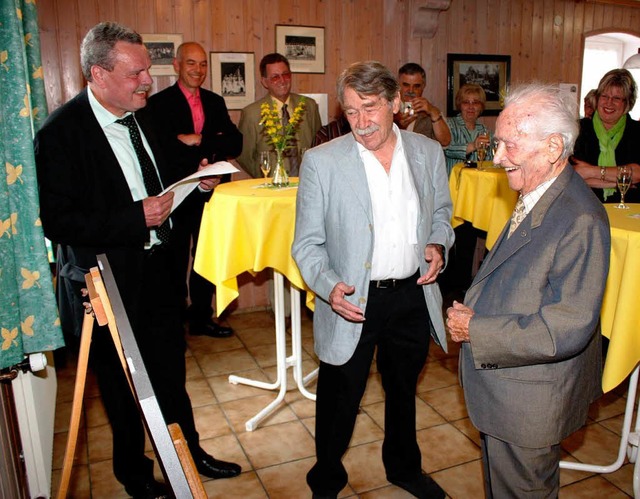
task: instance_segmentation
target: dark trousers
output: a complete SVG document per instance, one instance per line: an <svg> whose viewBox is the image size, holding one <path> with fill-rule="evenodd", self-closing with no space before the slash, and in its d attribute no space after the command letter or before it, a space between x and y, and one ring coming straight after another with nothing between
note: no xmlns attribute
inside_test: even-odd
<svg viewBox="0 0 640 499"><path fill-rule="evenodd" d="M560 477L559 463L560 457L560 444L538 449L525 448L510 444L486 434L481 433L481 445L486 499L493 499L511 498L548 499L558 498Z"/></svg>
<svg viewBox="0 0 640 499"><path fill-rule="evenodd" d="M192 452L199 451L199 438L195 426L191 403L185 387L186 377L185 352L186 344L179 316L179 302L175 281L168 277L167 270L175 259L171 251L158 251L144 258L144 275L138 295L134 297L136 310L127 310L134 334L161 410L167 424L178 422ZM113 432L113 467L116 478L126 486L152 478L152 461L144 456L144 431L139 410L127 382L109 332L106 327L96 327L91 348L91 366L96 375L102 398Z"/></svg>
<svg viewBox="0 0 640 499"><path fill-rule="evenodd" d="M370 288L363 329L358 345L351 359L343 365L337 366L321 362L318 379L316 409L316 447L317 461L306 477L309 486L316 494L336 494L347 484L348 476L341 460L348 447L353 431L360 402L365 389L374 353L377 347L377 365L385 392L385 436L381 453L388 480L409 480L421 474L421 454L416 440L415 421L415 395L418 378L425 362L429 346L429 316L422 288L415 284L416 278L399 287L384 289Z"/></svg>
<svg viewBox="0 0 640 499"><path fill-rule="evenodd" d="M184 206L179 207L180 212L171 218L175 220L178 252L176 259L177 273L179 280L179 288L184 306L189 296L191 302L187 314L187 318L191 323L202 324L207 322L212 318L213 312L212 301L215 287L212 283L193 270L193 260L196 251L205 199L195 197L189 197L184 202Z"/></svg>

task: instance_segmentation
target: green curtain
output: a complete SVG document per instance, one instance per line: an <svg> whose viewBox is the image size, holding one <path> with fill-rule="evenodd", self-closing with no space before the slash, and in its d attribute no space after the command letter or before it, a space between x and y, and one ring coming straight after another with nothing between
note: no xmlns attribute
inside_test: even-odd
<svg viewBox="0 0 640 499"><path fill-rule="evenodd" d="M56 304L44 236L39 217L38 191L32 138L46 116L47 109L41 61L36 0L0 0L0 134L0 158L5 170L4 181L0 181L0 370L22 361L25 354L56 349L64 345Z"/></svg>

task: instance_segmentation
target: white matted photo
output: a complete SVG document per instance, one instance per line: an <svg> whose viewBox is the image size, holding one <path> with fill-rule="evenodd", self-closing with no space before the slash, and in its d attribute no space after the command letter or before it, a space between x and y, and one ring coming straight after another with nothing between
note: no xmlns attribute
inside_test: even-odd
<svg viewBox="0 0 640 499"><path fill-rule="evenodd" d="M228 109L241 109L255 101L255 77L254 52L210 52L211 89L223 97Z"/></svg>
<svg viewBox="0 0 640 499"><path fill-rule="evenodd" d="M183 38L181 34L141 34L143 42L147 49L152 63L150 74L153 76L175 76L175 72L172 63L176 53L177 48L182 44Z"/></svg>
<svg viewBox="0 0 640 499"><path fill-rule="evenodd" d="M324 34L325 28L321 27L302 26L276 25L276 51L285 56L289 60L291 71L295 73L325 73L325 51Z"/></svg>

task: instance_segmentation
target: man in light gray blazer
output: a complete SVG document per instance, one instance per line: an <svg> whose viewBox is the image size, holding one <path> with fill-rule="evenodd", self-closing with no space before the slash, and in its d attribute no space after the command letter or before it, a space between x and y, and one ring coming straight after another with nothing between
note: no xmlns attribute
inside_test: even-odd
<svg viewBox="0 0 640 499"><path fill-rule="evenodd" d="M341 460L352 434L360 401L365 389L374 352L377 346L377 364L386 396L385 424L386 428L382 454L388 480L419 497L445 497L439 486L421 470L421 453L416 440L415 423L415 395L417 380L427 356L430 336L446 351L441 295L435 280L445 263L445 256L453 242L453 232L450 225L451 205L443 154L438 143L420 135L399 130L392 120L400 105L399 86L393 74L377 61L351 64L338 79L338 97L353 132L312 149L304 156L298 193L296 227L292 253L306 282L317 296L314 320L315 350L320 360L316 408L316 445L317 461L306 477L315 497L336 497L349 480Z"/></svg>
<svg viewBox="0 0 640 499"><path fill-rule="evenodd" d="M460 363L461 377L470 418L481 434L486 494L488 498L537 498L558 497L560 441L584 424L589 404L601 394L601 349L598 319L609 265L610 235L607 215L601 204L568 162L578 132L576 104L565 97L554 86L528 85L513 90L505 101L506 107L497 120L495 163L505 168L511 188L521 193L514 215L480 269L466 295L465 305L456 302L447 312L447 323L453 340L462 342Z"/></svg>

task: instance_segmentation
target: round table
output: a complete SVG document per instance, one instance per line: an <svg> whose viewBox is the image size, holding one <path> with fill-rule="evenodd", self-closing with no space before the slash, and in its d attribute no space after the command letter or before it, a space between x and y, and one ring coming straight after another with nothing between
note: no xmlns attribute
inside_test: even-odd
<svg viewBox="0 0 640 499"><path fill-rule="evenodd" d="M487 233L486 242L487 249L491 249L511 215L519 194L510 188L504 170L493 166L492 162L480 162L478 168L468 168L462 163L455 165L449 177L449 185L453 206L452 224L454 228L466 221L470 222L474 227Z"/></svg>
<svg viewBox="0 0 640 499"><path fill-rule="evenodd" d="M297 187L275 188L263 179L252 179L232 182L219 185L204 208L194 263L194 270L216 285L216 307L219 315L239 294L237 276L244 272L256 273L268 267L274 268L274 305L276 334L277 382L267 383L233 375L229 376L229 382L235 384L240 383L270 390L279 390L277 398L245 424L247 431L251 431L282 402L287 390L287 368L293 367L294 378L298 388L305 397L315 400L315 395L307 391L305 385L317 375L317 369L306 376L302 375L300 308L300 290L306 291L308 304L312 303L314 296L304 282L291 255L291 248L295 226L295 207ZM286 357L286 333L284 309L284 288L283 275L291 282L291 320L292 356ZM297 178L290 178L292 184L297 184Z"/></svg>

